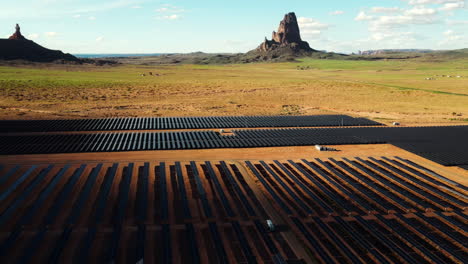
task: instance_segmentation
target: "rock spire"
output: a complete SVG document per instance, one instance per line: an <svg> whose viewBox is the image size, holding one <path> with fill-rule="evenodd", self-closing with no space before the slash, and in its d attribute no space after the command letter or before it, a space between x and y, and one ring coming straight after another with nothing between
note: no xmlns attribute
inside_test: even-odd
<svg viewBox="0 0 468 264"><path fill-rule="evenodd" d="M26 38L21 34L20 27L17 23L15 29L15 33L11 36L8 38L11 40L26 40Z"/></svg>
<svg viewBox="0 0 468 264"><path fill-rule="evenodd" d="M296 13L292 12L285 15L283 20L280 23L278 30L273 32L272 36L272 40L265 39L265 41L257 48L261 51L268 51L276 49L279 47L290 47L295 50L314 51L314 50L310 48L309 44L301 39L299 25L295 14Z"/></svg>

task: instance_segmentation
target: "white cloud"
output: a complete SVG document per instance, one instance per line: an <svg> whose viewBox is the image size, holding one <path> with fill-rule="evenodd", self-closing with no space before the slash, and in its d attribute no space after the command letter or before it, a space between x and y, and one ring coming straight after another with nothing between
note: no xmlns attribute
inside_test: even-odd
<svg viewBox="0 0 468 264"><path fill-rule="evenodd" d="M452 11L458 9L463 9L465 7L465 3L463 2L455 2L453 3L446 3L442 6L444 7L439 8L439 10L446 11Z"/></svg>
<svg viewBox="0 0 468 264"><path fill-rule="evenodd" d="M423 6L417 6L412 9L405 11L405 14L409 16L428 16L435 15L437 12L437 10L430 8L426 8Z"/></svg>
<svg viewBox="0 0 468 264"><path fill-rule="evenodd" d="M403 15L399 16L384 16L380 17L374 21L371 22L369 28L370 31L382 31L394 28L401 27L405 27L411 25L416 25L433 24L439 21L432 17L418 17Z"/></svg>
<svg viewBox="0 0 468 264"><path fill-rule="evenodd" d="M39 38L40 35L36 33L31 33L33 34L30 34L26 37L29 39L34 40L38 38Z"/></svg>
<svg viewBox="0 0 468 264"><path fill-rule="evenodd" d="M434 4L442 4L456 2L462 2L465 0L403 0L406 1L411 5L417 5Z"/></svg>
<svg viewBox="0 0 468 264"><path fill-rule="evenodd" d="M87 5L83 8L75 10L74 12L77 13L85 13L98 12L105 11L113 9L128 7L135 6L138 2L142 2L141 1L129 0L115 0L111 1L96 1L91 5Z"/></svg>
<svg viewBox="0 0 468 264"><path fill-rule="evenodd" d="M185 9L179 7L166 4L161 7L155 10L156 12L161 13L181 13L185 12Z"/></svg>
<svg viewBox="0 0 468 264"><path fill-rule="evenodd" d="M448 30L443 33L446 37L447 36L454 34L453 33L453 31L452 30Z"/></svg>
<svg viewBox="0 0 468 264"><path fill-rule="evenodd" d="M155 10L156 12L161 14L161 15L156 17L157 19L162 20L177 20L181 18L182 16L181 17L180 13L184 13L186 11L182 8L168 4L163 4L161 7Z"/></svg>
<svg viewBox="0 0 468 264"><path fill-rule="evenodd" d="M303 17L299 17L298 19L298 23L302 34L306 37L316 36L321 34L324 30L326 30L330 28L329 24L322 23L314 19L310 18Z"/></svg>
<svg viewBox="0 0 468 264"><path fill-rule="evenodd" d="M88 17L88 20L96 20L96 17L92 16Z"/></svg>
<svg viewBox="0 0 468 264"><path fill-rule="evenodd" d="M363 47L366 46L372 49L381 49L381 48L421 46L421 41L427 37L413 32L413 26L418 25L426 25L439 23L443 23L442 14L439 14L439 7L445 4L459 2L459 0L402 0L407 2L410 6L405 8L395 7L374 7L363 10L356 16L355 21L368 21L368 29L370 34L367 38L363 39L359 42ZM451 40L456 40L456 37L451 36Z"/></svg>
<svg viewBox="0 0 468 264"><path fill-rule="evenodd" d="M104 37L102 36L100 36L96 38L96 42L102 42L104 39Z"/></svg>
<svg viewBox="0 0 468 264"><path fill-rule="evenodd" d="M402 9L398 7L374 7L370 10L374 13L396 13L402 11Z"/></svg>
<svg viewBox="0 0 468 264"><path fill-rule="evenodd" d="M439 46L449 45L453 46L455 43L463 41L464 37L462 35L458 34L452 30L448 30L443 33L443 34L445 38L437 44L439 44Z"/></svg>
<svg viewBox="0 0 468 264"><path fill-rule="evenodd" d="M156 12L160 12L161 13L169 11L169 8L165 7L160 8L156 9Z"/></svg>
<svg viewBox="0 0 468 264"><path fill-rule="evenodd" d="M396 41L403 41L401 40L411 41L415 40L415 34L412 32L376 32L371 35L370 40L377 41L389 40Z"/></svg>
<svg viewBox="0 0 468 264"><path fill-rule="evenodd" d="M56 32L45 32L45 35L48 37L54 37L58 36L58 33Z"/></svg>
<svg viewBox="0 0 468 264"><path fill-rule="evenodd" d="M451 25L468 25L468 20L446 20L446 24Z"/></svg>
<svg viewBox="0 0 468 264"><path fill-rule="evenodd" d="M380 32L391 29L399 27L404 27L412 25L419 25L432 24L440 22L437 17L437 9L427 8L423 6L416 6L398 15L388 15L378 16L373 19L369 24L369 30L373 32ZM366 14L361 17L365 18Z"/></svg>
<svg viewBox="0 0 468 264"><path fill-rule="evenodd" d="M73 15L73 18L79 18L82 16L80 14L77 14Z"/></svg>
<svg viewBox="0 0 468 264"><path fill-rule="evenodd" d="M181 18L181 16L176 14L171 14L173 15L168 15L160 17L158 17L158 19L167 20L177 20Z"/></svg>
<svg viewBox="0 0 468 264"><path fill-rule="evenodd" d="M143 8L139 5L135 5L135 6L130 7L133 9L139 9Z"/></svg>
<svg viewBox="0 0 468 264"><path fill-rule="evenodd" d="M361 11L355 18L354 20L359 21L368 21L374 19L374 17L366 14L364 11Z"/></svg>
<svg viewBox="0 0 468 264"><path fill-rule="evenodd" d="M332 12L331 11L330 15L341 15L345 13L345 12L341 10L337 10Z"/></svg>

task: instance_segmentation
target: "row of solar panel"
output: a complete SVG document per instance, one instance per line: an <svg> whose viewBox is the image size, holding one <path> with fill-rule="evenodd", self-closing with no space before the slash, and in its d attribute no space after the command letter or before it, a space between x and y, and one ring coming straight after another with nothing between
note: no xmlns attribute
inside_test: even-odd
<svg viewBox="0 0 468 264"><path fill-rule="evenodd" d="M355 118L344 115L317 115L315 116L235 116L213 117L158 117L134 118L83 119L73 120L10 120L0 121L0 132L7 132L11 133L18 132L40 132L63 131L95 131L118 130L147 130L170 129L196 129L219 128L236 128L259 127L306 127L329 126L379 126L383 124L363 118Z"/></svg>
<svg viewBox="0 0 468 264"><path fill-rule="evenodd" d="M58 135L10 136L4 136L0 137L0 154L6 155L13 154L67 153L95 152L131 151L152 150L226 148L240 148L263 147L288 146L297 146L321 144L366 144L373 143L354 137L321 137L269 138L247 139L239 139L233 136L223 137L217 133L212 131L197 131L195 132L164 132L158 133L154 132L144 133L110 133L88 134Z"/></svg>
<svg viewBox="0 0 468 264"><path fill-rule="evenodd" d="M1 263L62 263L66 262L87 263L143 263L147 262L156 263L266 263L282 264L293 263L298 259L293 255L287 258L277 245L284 246L278 243L284 242L281 234L272 237L259 221L240 222L234 221L226 224L213 222L208 222L206 227L189 223L178 225L165 224L161 225L139 225L135 227L115 226L110 229L104 229L69 227L58 236L56 234L58 230L45 229L28 231L29 235L22 235L17 243L3 244L4 250L0 256ZM21 245L25 246L19 250L7 250Z"/></svg>
<svg viewBox="0 0 468 264"><path fill-rule="evenodd" d="M246 165L252 172L279 207L288 215L296 215L303 217L316 214L322 216L336 212L340 214L365 214L369 212L377 212L381 213L396 212L403 213L412 211L441 210L452 210L460 213L468 207L467 197L462 194L463 190L457 185L445 184L427 175L410 173L403 170L407 166L391 159L385 158L381 160L369 157L370 161L356 158L355 162L344 158L342 162L334 159L325 160L317 159L313 161L302 160L301 164L290 160L285 164L278 161L268 164L261 160L258 165L246 160ZM430 178L432 182L426 179Z"/></svg>
<svg viewBox="0 0 468 264"><path fill-rule="evenodd" d="M462 193L467 189L460 185L449 182L445 183L424 174L402 163L404 159L394 160L383 157L383 161L371 158L372 162L358 158L354 161L347 160L339 162L333 159L325 162L319 159L315 161L334 173L331 177L319 166L315 163L303 160L308 168L300 163L289 162L284 164L277 161L273 164L269 165L263 162L255 168L251 163L247 162L248 166L267 189L270 187L263 178L273 176L276 180L298 203L307 214L312 214L312 210L300 200L278 175L287 175L315 201L311 205L319 205L320 211L330 213L334 211L328 201L342 201L340 210L363 212L375 210L383 212L390 210L404 212L413 208L424 210L428 208L443 210L450 208L462 210L468 205L462 200L467 198ZM4 200L28 179L37 166L33 166L26 170L13 182L9 179L20 170L18 165L4 172L0 179L1 184L11 183L0 195L0 201ZM140 170L138 181L138 206L137 219L144 221L146 217L146 207L147 201L149 164L145 164ZM233 188L250 216L256 216L255 212L225 163L221 162L218 168L224 181L230 183L229 188ZM160 192L161 212L162 220L167 219L168 209L165 164L161 162L156 173ZM213 182L226 210L227 216L235 216L210 162L206 162L202 167ZM203 204L206 217L211 217L212 210L206 199L205 191L198 174L197 166L193 161L187 170L190 175L195 175L198 193L204 201ZM174 173L179 182L178 186L183 204L185 220L191 217L180 163L176 163ZM8 218L31 189L52 169L48 167L40 172L24 192L23 196L17 199L8 210L3 213L0 220ZM131 181L133 163L123 169L123 177L120 192L129 193L129 187L123 183ZM108 173L106 184L111 184L116 171L116 163ZM270 188L273 198L291 215L291 211ZM303 182L304 178L295 171L293 167L314 183L317 187L306 186ZM88 180L95 180L96 174L102 169L98 166L94 168ZM355 188L358 197L343 188L349 184ZM346 202L346 197L351 197L360 207L355 206ZM237 179L245 189L242 175L236 175ZM103 193L102 202L97 203L97 208L101 208L107 193ZM85 168L80 168L73 177L79 177ZM322 181L329 183L324 185L318 180L313 175L319 175ZM335 194L334 188L344 195L344 199ZM384 188L389 186L394 187L393 192L388 192ZM344 177L341 171L348 173L354 177ZM68 167L67 167L55 177L61 177ZM315 193L325 194L325 199L319 197ZM121 200L118 204L125 204L127 200ZM257 173L258 168L262 174ZM91 188L91 183L86 189Z"/></svg>
<svg viewBox="0 0 468 264"><path fill-rule="evenodd" d="M410 263L414 264L425 263L465 263L468 258L466 251L466 242L461 243L446 238L446 234L454 231L437 217L428 217L421 214L414 218L397 214L385 216L378 214L373 218L365 219L361 216L354 216L352 221L346 221L340 217L334 216L325 220L317 217L305 221L295 217L291 218L294 228L303 235L311 250L321 263L342 263L346 262L357 263ZM439 231L438 227L434 226L434 222L442 226L444 231ZM457 233L459 237L464 238L461 234Z"/></svg>
<svg viewBox="0 0 468 264"><path fill-rule="evenodd" d="M465 224L466 218L463 212L467 207L467 197L462 194L464 188L460 185L432 174L425 168L414 163L397 157L393 159L383 157L379 159L371 157L365 160L357 157L354 161L344 158L342 162L334 159L294 162L282 163L278 161L268 164L262 161L257 164L247 161L245 163L281 211L291 216L292 221L310 244L318 258L325 263L343 263L345 258L353 263L364 263L376 261L380 263L454 263L463 263L468 260L468 255L465 251L467 244L464 234L468 231ZM325 223L321 218L315 216L305 224L299 218L306 218L312 214L312 210L321 211L323 216L337 212L350 214L356 221L344 221L341 217L333 216L334 221ZM396 223L388 224L389 219L382 217L385 212L391 212L391 219L399 219ZM365 220L360 215L373 214L378 220ZM429 217L423 214L429 208L436 216ZM451 218L440 212L453 210ZM414 212L414 219L405 215L409 212ZM448 187L455 192L447 191Z"/></svg>
<svg viewBox="0 0 468 264"><path fill-rule="evenodd" d="M139 250L144 249L145 238L149 197L150 163L145 163L137 168L136 192L133 196L130 191L134 167L133 163L121 166L116 162L108 167L100 163L90 168L84 164L71 171L72 165L66 165L56 170L54 165L28 167L12 166L8 169L0 165L0 180L3 184L1 188L0 208L4 208L0 215L0 232L6 232L0 245L0 258L10 262L9 255L12 249L26 237L26 245L19 259L19 263L29 263L38 252L41 243L47 240L52 250L47 258L47 263L59 263L65 251L65 245L70 245L73 236L79 233L80 239L76 251L75 261L85 263L90 257L91 248L98 236L102 236L102 224L109 224L113 226L112 239L105 251L105 262L112 262L117 256L123 229L133 224L126 217L130 200L134 197L134 217L137 228L137 242ZM167 179L173 181L172 188L178 188L178 193L174 194L174 202L180 199L183 205L183 220L190 222L192 217L189 200L200 198L205 217L215 221L211 205L213 197L208 201L205 188L210 188L211 184L203 184L195 161L186 166L187 176L182 173L182 166L179 161L169 166L170 178L166 177L166 164L163 162L154 167L155 189L160 190L163 195L158 197L155 202L160 205L158 214L163 222L168 222L169 207ZM220 176L217 176L210 162L205 162L202 166L206 180L215 182L217 186L216 190L226 208L239 207L244 206L249 216L256 217L257 215L247 196L242 192L241 185L245 191L243 176L237 174L235 178L225 161L216 165ZM234 219L231 224L244 253L238 259L245 257L248 263L255 263L256 256L250 248L249 241L238 222ZM201 263L193 225L188 223L185 227L191 255L187 258L190 262ZM217 257L221 260L226 260L225 251L215 222L209 222L209 228L216 245ZM283 257L268 235L260 234L270 250L275 263L285 263ZM166 254L162 256L163 263L171 263L170 242L165 240ZM191 196L185 186L186 178L195 178L196 189L191 185ZM85 223L86 229L83 234L83 223L79 222L86 210L89 214ZM164 238L169 239L169 225L162 225ZM229 217L235 217L240 210L226 210ZM254 221L258 231L266 233L260 222ZM137 251L136 260L143 259L144 251ZM120 178L118 193L110 194L114 188ZM243 204L234 204L231 199L235 200L235 196L239 197ZM107 208L112 208L112 216L106 214ZM33 201L30 206L23 205L29 200ZM57 227L61 229L61 233L56 237ZM224 190L228 190L230 199L228 200ZM29 226L27 235L24 226ZM54 237L54 242L50 242L50 236ZM49 230L49 226L54 226L54 230ZM62 218L59 214L68 214ZM31 237L30 230L35 230ZM111 218L110 223L104 220ZM235 168L234 175L239 171ZM87 209L88 204L93 208ZM75 227L80 223L80 228Z"/></svg>
<svg viewBox="0 0 468 264"><path fill-rule="evenodd" d="M239 148L312 145L319 144L325 145L390 143L444 165L468 165L468 126L448 127L409 127L393 128L383 127L316 129L318 128L285 129L237 130L230 136L225 136L213 131L206 131L146 133L141 132L129 133L103 133L81 134L0 136L0 154L66 153L75 152L96 152L183 149L225 148Z"/></svg>
<svg viewBox="0 0 468 264"><path fill-rule="evenodd" d="M0 179L1 187L0 202L10 201L0 215L0 225L6 227L8 223L15 224L14 230L21 230L24 225L28 225L32 220L32 216L43 206L49 196L59 182L65 183L57 206L62 205L64 200L68 199L73 188L79 188L76 184L86 177L86 181L81 188L82 192L77 199L72 212L65 222L60 223L66 225L74 225L80 216L83 207L87 202L91 191L99 187L99 194L93 205L93 215L86 216L86 221L96 226L102 224L107 201L111 188L119 180L118 171L122 172L116 201L118 205L112 218L107 217L105 224L119 225L125 222L126 210L130 193L130 183L133 177L133 163L119 167L117 162L110 167L104 169L102 163L92 168L87 177L85 174L86 164L76 168L70 176L70 164L62 168L52 176L53 164L43 168L36 166L27 167L15 166L6 169L0 168ZM200 199L204 214L202 217L196 212L197 218L209 219L226 216L233 218L240 216L247 216L254 217L258 216L255 206L265 218L264 211L253 195L246 196L247 185L244 178L235 165L228 166L224 161L214 167L208 160L207 162L200 164L192 162L184 167L189 178L194 180L196 187L191 186L191 192L195 199ZM134 219L135 223L143 224L149 221L163 222L169 221L169 213L173 214L176 220L180 222L192 219L192 210L190 206L189 197L182 165L178 162L169 166L170 175L166 175L166 164L161 161L154 169L154 186L158 191L154 201L156 211L150 221L147 213L149 207L149 186L150 164L146 163L138 168L138 174L136 182L135 207ZM27 200L30 195L41 189L40 196L26 213L21 213L22 204ZM54 221L59 211L60 207L53 207L44 219L43 225L58 224ZM215 208L213 202L214 197L220 200L225 210L221 213L219 208ZM98 185L98 177L99 173L105 173L102 184ZM170 198L167 193L175 188L178 190ZM198 165L203 171L203 177L207 182L201 178ZM68 181L62 180L65 174L69 175ZM171 199L175 209L169 209ZM210 196L208 199L206 187L209 189ZM179 208L182 208L182 214L178 214ZM167 181L175 181L168 185ZM218 174L214 171L216 167Z"/></svg>

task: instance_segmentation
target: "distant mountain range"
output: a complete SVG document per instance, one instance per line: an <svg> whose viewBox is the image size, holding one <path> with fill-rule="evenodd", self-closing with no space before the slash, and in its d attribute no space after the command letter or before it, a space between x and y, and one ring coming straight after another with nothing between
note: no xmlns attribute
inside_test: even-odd
<svg viewBox="0 0 468 264"><path fill-rule="evenodd" d="M393 59L417 59L435 61L459 59L468 59L468 49L453 50L407 49L385 49L361 51L357 54L348 55L311 49L309 44L301 39L297 20L294 13L288 13L281 22L277 32L273 32L271 40L265 39L259 47L246 53L229 54L219 53L210 54L199 52L184 54L177 53L167 54L160 53L144 54L79 54L73 55L64 53L58 50L51 50L41 46L34 42L25 38L21 33L19 25L16 26L16 32L8 39L0 39L0 61L15 61L67 63L81 64L86 63L100 65L122 63L150 65L169 64L217 64L246 63L268 61L294 61L298 58L302 58L346 60L370 60Z"/></svg>
<svg viewBox="0 0 468 264"><path fill-rule="evenodd" d="M79 58L91 58L89 59L98 58L119 58L138 57L153 57L158 56L167 55L167 53L105 53L99 54L101 53L86 54L82 53L80 54L72 54L75 56Z"/></svg>
<svg viewBox="0 0 468 264"><path fill-rule="evenodd" d="M376 55L390 53L430 53L435 52L435 50L425 49L381 49L379 50L374 50L360 51L359 50L358 55Z"/></svg>

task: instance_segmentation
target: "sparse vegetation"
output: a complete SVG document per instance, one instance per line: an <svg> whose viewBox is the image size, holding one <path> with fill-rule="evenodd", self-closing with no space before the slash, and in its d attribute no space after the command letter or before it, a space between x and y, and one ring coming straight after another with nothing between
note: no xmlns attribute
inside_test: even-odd
<svg viewBox="0 0 468 264"><path fill-rule="evenodd" d="M381 120L397 121L406 124L467 122L462 119L452 120L454 112L463 116L468 112L468 89L465 78L442 78L427 82L425 77L439 75L468 76L467 59L434 63L418 59L385 61L325 60L306 58L297 62L275 63L211 65L163 65L155 66L133 65L103 66L55 65L0 67L0 118L70 118L124 116L196 116L219 115L264 115L341 113ZM148 72L157 73L159 76L150 76Z"/></svg>

